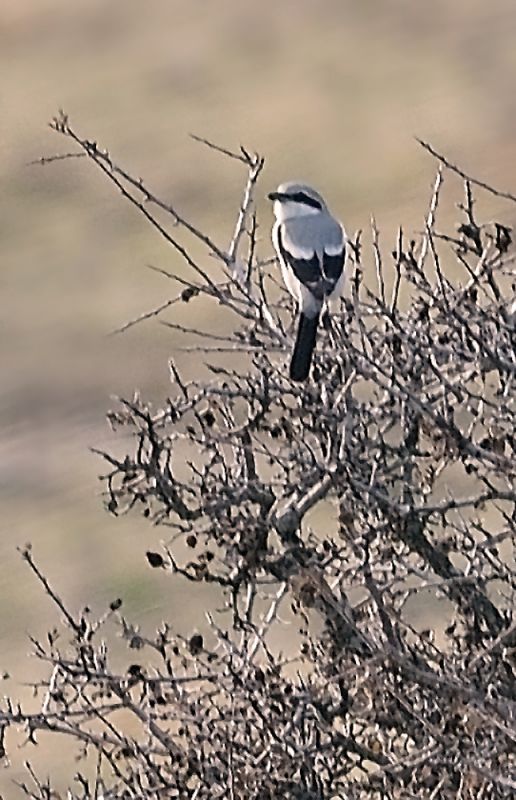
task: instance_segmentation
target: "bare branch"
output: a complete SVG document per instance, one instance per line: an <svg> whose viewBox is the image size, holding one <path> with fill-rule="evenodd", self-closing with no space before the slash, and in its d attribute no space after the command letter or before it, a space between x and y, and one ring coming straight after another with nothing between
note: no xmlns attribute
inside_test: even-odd
<svg viewBox="0 0 516 800"><path fill-rule="evenodd" d="M170 394L157 410L138 395L118 402L107 418L115 432L121 430L122 454L96 450L108 467L102 478L106 508L111 514L138 513L166 540L145 546L147 567L186 585L185 600L198 602L195 589L208 583L211 598L193 631L181 634L168 622L149 632L122 616L120 598L101 613L71 614L27 549L21 554L62 618L43 640L30 640L43 673L32 686L38 707L29 711L7 697L0 708L0 748L10 747L8 729L16 728L32 748L44 737L67 737L77 747L77 776L67 795L72 800L159 800L166 797L319 800L330 797L507 800L514 795L516 724L515 622L516 574L512 549L516 536L516 345L514 319L514 260L510 228L482 217L474 194L480 187L501 199L516 199L466 175L426 143L420 144L440 161L421 233L414 237L400 225L391 260L373 218L371 251L365 253L359 232L349 244L350 294L321 326L309 380L292 384L284 360L292 345L290 307L272 258L256 261L258 218L254 203L264 161L243 148L237 153L195 136L207 146L247 168L246 184L227 253L91 142L76 135L63 114L54 128L74 141L186 261L185 276L154 269L180 286L177 294L124 326L161 315L179 302L206 301L187 321L160 321L189 338L187 350L206 369L192 380L170 359ZM445 168L466 180L457 220L443 219L439 205L452 182L443 180ZM205 246L206 267L148 210L151 205ZM25 796L49 799L54 787L30 768ZM222 324L214 333L202 321L207 301L215 305ZM368 264L376 273L375 290L369 288ZM386 265L394 267L392 288Z"/></svg>

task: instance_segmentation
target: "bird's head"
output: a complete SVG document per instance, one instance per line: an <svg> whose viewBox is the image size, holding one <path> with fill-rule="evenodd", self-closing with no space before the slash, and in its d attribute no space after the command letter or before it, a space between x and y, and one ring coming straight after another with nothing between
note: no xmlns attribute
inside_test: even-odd
<svg viewBox="0 0 516 800"><path fill-rule="evenodd" d="M275 217L278 221L316 214L326 209L326 205L321 195L313 188L307 184L296 182L286 182L279 185L276 191L269 193L268 198L274 202L273 209Z"/></svg>

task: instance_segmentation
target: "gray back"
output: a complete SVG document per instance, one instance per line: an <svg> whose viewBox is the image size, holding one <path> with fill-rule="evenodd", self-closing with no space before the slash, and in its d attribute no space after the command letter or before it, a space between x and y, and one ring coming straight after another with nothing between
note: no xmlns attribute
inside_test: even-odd
<svg viewBox="0 0 516 800"><path fill-rule="evenodd" d="M326 211L322 211L321 213L288 219L284 221L282 225L284 245L295 255L296 248L308 251L315 249L317 256L322 259L324 249L338 248L343 242L343 233L341 225Z"/></svg>

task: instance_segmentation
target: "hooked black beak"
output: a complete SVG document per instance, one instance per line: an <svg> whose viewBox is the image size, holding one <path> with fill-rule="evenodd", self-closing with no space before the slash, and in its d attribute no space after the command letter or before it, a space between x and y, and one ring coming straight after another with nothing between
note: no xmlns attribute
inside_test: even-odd
<svg viewBox="0 0 516 800"><path fill-rule="evenodd" d="M271 192L268 194L268 198L272 201L280 201L284 199L284 195L280 192L274 191L275 192Z"/></svg>

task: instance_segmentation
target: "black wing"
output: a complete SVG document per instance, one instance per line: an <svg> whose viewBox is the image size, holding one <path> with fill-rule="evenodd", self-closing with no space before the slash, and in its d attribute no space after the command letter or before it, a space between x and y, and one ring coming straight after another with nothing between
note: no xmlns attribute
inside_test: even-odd
<svg viewBox="0 0 516 800"><path fill-rule="evenodd" d="M341 250L336 254L330 254L324 253L322 267L319 258L314 251L311 258L296 258L290 250L286 248L283 242L281 226L279 226L277 234L278 244L281 255L284 260L292 270L296 278L313 293L316 298L320 300L331 294L342 274L345 260L345 246L343 241Z"/></svg>
<svg viewBox="0 0 516 800"><path fill-rule="evenodd" d="M283 245L281 226L279 226L277 233L277 240L281 256L285 262L292 270L296 278L311 291L315 292L323 277L319 260L315 252L310 259L297 258Z"/></svg>
<svg viewBox="0 0 516 800"><path fill-rule="evenodd" d="M324 254L323 265L323 270L324 276L328 282L332 282L334 287L342 275L345 259L345 245L343 244L341 252L336 255L332 255Z"/></svg>

